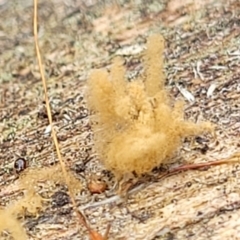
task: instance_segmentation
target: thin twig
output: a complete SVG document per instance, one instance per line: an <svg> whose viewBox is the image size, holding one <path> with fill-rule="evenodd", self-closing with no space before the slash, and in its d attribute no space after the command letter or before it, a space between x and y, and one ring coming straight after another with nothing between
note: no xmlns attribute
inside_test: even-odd
<svg viewBox="0 0 240 240"><path fill-rule="evenodd" d="M192 164L190 164L179 166L170 170L169 170L168 174L171 174L182 171L198 169L207 167L219 165L226 164L232 162L238 162L240 158L234 155L229 159L225 159L219 160L208 162Z"/></svg>
<svg viewBox="0 0 240 240"><path fill-rule="evenodd" d="M68 175L65 164L63 160L61 155L59 146L55 131L53 127L52 117L51 112L47 90L46 81L42 63L42 59L41 56L38 42L37 21L37 11L38 1L34 0L34 20L33 24L34 34L34 39L37 57L40 72L43 86L44 90L45 99L47 112L49 123L51 127L52 136L56 150L57 154L61 167L65 181L69 191L70 198L72 202L74 210L77 214L80 223L86 227L89 233L90 238L93 240L103 240L104 238L98 233L92 230L88 225L86 219L82 213L78 210L76 202L73 194Z"/></svg>

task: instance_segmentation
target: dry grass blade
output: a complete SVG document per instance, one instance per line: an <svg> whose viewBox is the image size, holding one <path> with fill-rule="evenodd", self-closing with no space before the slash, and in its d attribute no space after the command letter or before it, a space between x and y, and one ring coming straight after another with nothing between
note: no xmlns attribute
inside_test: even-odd
<svg viewBox="0 0 240 240"><path fill-rule="evenodd" d="M69 193L73 207L78 217L80 223L86 227L89 233L90 239L95 240L102 240L106 237L103 238L100 234L93 230L89 227L85 218L83 214L77 209L77 205L75 201L74 196L71 189L70 184L69 178L67 172L66 167L61 155L59 146L55 131L53 125L51 111L47 91L46 81L42 64L41 56L38 41L37 22L38 24L37 17L37 11L38 1L34 0L34 20L33 24L34 32L34 39L37 57L40 72L43 86L44 89L46 106L48 119L49 121L49 125L51 126L52 136L56 150L57 154L61 167L67 187L68 187Z"/></svg>
<svg viewBox="0 0 240 240"><path fill-rule="evenodd" d="M231 163L235 162L239 162L239 153L236 153L234 154L228 158L214 161L208 162L199 163L191 164L185 164L171 169L167 172L160 176L158 179L161 179L170 176L174 174L176 174L182 171L192 170L196 170L208 168L212 166L214 166Z"/></svg>

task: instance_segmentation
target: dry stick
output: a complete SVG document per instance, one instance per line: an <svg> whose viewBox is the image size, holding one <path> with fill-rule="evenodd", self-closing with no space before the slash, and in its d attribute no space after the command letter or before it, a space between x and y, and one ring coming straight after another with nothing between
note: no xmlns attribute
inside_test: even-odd
<svg viewBox="0 0 240 240"><path fill-rule="evenodd" d="M104 239L101 235L90 228L87 223L86 219L82 213L78 210L76 202L74 198L74 195L71 189L69 179L65 165L61 155L58 142L55 131L53 127L52 117L51 112L47 91L46 81L43 69L40 51L38 42L37 21L37 4L38 6L37 0L34 0L34 20L33 24L34 34L34 39L36 51L38 62L40 72L43 86L44 90L47 112L49 123L51 127L52 135L54 142L58 158L60 162L62 173L63 171L64 178L68 188L69 192L70 198L72 202L74 210L77 214L80 223L86 227L92 240L102 240Z"/></svg>
<svg viewBox="0 0 240 240"><path fill-rule="evenodd" d="M239 157L236 155L234 155L230 158L232 159L225 159L213 161L204 163L188 164L179 166L172 169L168 171L167 175L182 171L197 169L205 167L215 166L217 165L226 164L231 162L235 162L239 161Z"/></svg>

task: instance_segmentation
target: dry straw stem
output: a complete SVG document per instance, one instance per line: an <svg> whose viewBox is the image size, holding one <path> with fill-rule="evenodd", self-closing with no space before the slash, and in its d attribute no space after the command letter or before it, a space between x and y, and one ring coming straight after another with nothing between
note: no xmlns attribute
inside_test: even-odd
<svg viewBox="0 0 240 240"><path fill-rule="evenodd" d="M73 205L73 207L78 217L80 223L86 227L89 233L90 239L95 240L100 240L104 239L100 234L93 230L89 227L85 218L83 214L77 209L77 205L75 201L73 192L70 179L67 172L66 167L61 155L59 146L55 131L53 125L51 112L47 91L46 81L42 64L41 56L38 42L37 21L37 8L38 4L37 0L34 0L34 27L33 25L34 31L34 39L37 57L41 76L43 86L45 95L45 99L47 112L49 123L51 127L52 135L56 150L58 158L60 162L62 172L64 176L65 181L68 188L70 197Z"/></svg>
<svg viewBox="0 0 240 240"><path fill-rule="evenodd" d="M88 102L91 109L96 113L93 117L93 121L98 123L92 126L95 133L95 145L106 168L114 172L119 179L134 171L139 175L149 172L155 167L170 160L181 146L182 141L185 137L192 136L212 131L213 129L212 125L207 122L197 124L184 120L184 104L180 101L176 101L175 103L171 100L165 86L165 77L163 71L163 60L164 40L161 35L156 34L149 37L147 43L147 49L144 56L143 62L145 69L145 76L129 83L125 78L125 70L121 58L116 58L113 63L110 74L104 69L92 71L88 83Z"/></svg>

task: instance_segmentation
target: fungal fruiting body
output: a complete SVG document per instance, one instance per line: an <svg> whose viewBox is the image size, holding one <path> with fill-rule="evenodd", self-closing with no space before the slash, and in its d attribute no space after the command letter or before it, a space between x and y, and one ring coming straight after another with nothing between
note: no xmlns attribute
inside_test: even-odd
<svg viewBox="0 0 240 240"><path fill-rule="evenodd" d="M181 145L182 139L186 137L200 134L207 131L211 131L212 127L210 123L205 123L197 124L184 120L184 104L180 101L176 101L175 103L171 100L165 87L165 79L163 69L163 60L164 40L161 35L153 35L148 38L147 44L147 48L144 55L143 62L145 69L145 73L143 77L130 82L125 79L125 70L121 59L117 57L114 61L110 73L105 70L94 70L90 76L88 83L88 102L90 109L95 112L92 118L95 143L98 152L102 161L106 168L114 172L117 177L121 177L125 174L133 172L139 175L150 171L159 164L167 162L174 155Z"/></svg>

